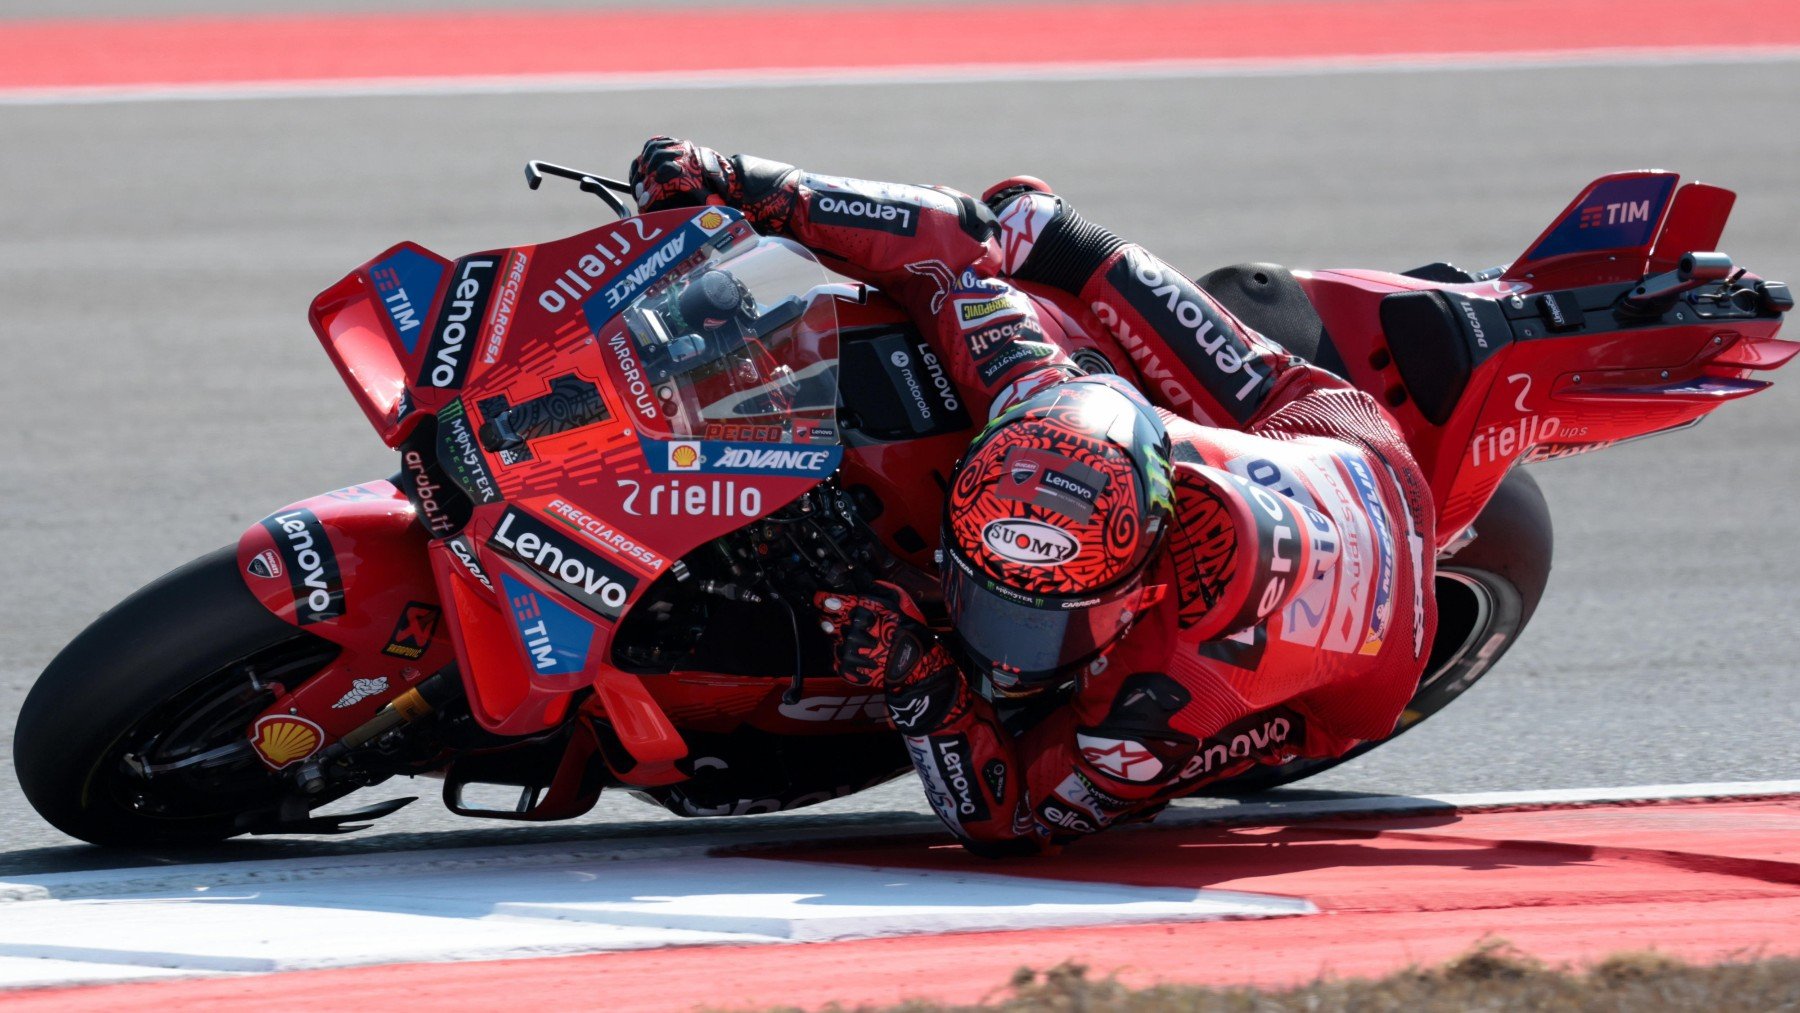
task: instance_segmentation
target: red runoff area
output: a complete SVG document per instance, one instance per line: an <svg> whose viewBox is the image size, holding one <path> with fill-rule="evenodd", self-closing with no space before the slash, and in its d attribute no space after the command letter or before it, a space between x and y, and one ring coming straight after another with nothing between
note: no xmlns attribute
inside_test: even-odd
<svg viewBox="0 0 1800 1013"><path fill-rule="evenodd" d="M1757 801L1695 802L1320 821L1277 827L1202 827L1118 832L1085 841L1059 858L990 863L934 841L888 843L760 856L881 866L1002 873L1064 880L1223 889L1306 897L1322 909L1319 915L1258 921L1139 925L896 938L791 946L705 947L484 963L403 965L184 982L135 984L8 994L7 1012L117 1008L265 1009L274 994L286 1005L429 1006L439 1012L489 1010L527 994L536 1004L632 1010L888 1003L911 997L968 1003L996 993L1019 964L1043 969L1070 958L1131 983L1298 984L1319 975L1380 976L1415 962L1441 962L1492 936L1551 961L1590 961L1621 950L1649 949L1696 961L1800 953L1800 798Z"/></svg>
<svg viewBox="0 0 1800 1013"><path fill-rule="evenodd" d="M296 15L0 22L0 91L531 76L746 75L840 70L866 73L892 69L1043 67L1228 61L1423 60L1656 50L1783 50L1800 45L1800 0L1745 0L1725 14L1700 15L1690 0L1213 0L1201 3L1029 4L856 8L724 9Z"/></svg>

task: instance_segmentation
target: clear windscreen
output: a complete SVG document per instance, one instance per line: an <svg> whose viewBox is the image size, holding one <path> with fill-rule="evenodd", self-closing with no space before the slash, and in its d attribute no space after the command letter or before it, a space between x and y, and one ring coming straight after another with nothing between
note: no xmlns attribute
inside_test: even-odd
<svg viewBox="0 0 1800 1013"><path fill-rule="evenodd" d="M704 247L700 259L659 281L628 305L621 316L641 361L659 410L656 421L641 421L641 428L652 437L787 443L836 443L838 333L835 302L826 270L805 249L783 238L750 235L717 247Z"/></svg>

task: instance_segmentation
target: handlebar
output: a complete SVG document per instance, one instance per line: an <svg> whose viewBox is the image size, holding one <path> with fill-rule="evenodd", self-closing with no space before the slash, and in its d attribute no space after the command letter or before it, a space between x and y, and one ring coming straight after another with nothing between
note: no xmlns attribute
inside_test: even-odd
<svg viewBox="0 0 1800 1013"><path fill-rule="evenodd" d="M633 188L627 182L535 159L527 162L525 168L525 178L530 189L538 190L546 174L575 181L581 190L599 197L622 219L631 217L635 212L628 210L625 204L616 197L614 193L635 197Z"/></svg>

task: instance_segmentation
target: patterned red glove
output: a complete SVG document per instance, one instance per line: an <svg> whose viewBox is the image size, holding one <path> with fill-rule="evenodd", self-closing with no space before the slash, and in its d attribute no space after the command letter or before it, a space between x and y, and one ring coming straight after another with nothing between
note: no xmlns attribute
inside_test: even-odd
<svg viewBox="0 0 1800 1013"><path fill-rule="evenodd" d="M715 150L686 141L658 135L650 139L630 167L629 176L640 210L645 212L677 208L724 204L740 196L736 171L731 162Z"/></svg>
<svg viewBox="0 0 1800 1013"><path fill-rule="evenodd" d="M878 688L903 684L912 676L925 674L922 663L932 651L941 651L934 634L915 604L902 588L881 581L869 595L859 596L822 591L813 599L823 617L822 626L833 638L840 677L854 685Z"/></svg>

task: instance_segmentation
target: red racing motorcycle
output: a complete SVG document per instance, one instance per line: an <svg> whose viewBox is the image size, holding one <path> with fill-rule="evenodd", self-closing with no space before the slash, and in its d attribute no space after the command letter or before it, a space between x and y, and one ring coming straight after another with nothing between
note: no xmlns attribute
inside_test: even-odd
<svg viewBox="0 0 1800 1013"><path fill-rule="evenodd" d="M470 816L549 821L584 814L608 786L665 793L737 751L773 755L793 744L892 753L891 777L910 768L877 695L839 681L809 603L814 592L895 580L932 606L943 488L979 422L904 312L874 289L832 276L801 246L757 232L726 207L631 215L618 182L534 161L527 177L565 176L611 204L621 220L562 240L447 259L407 242L386 250L316 297L310 322L364 414L400 459L400 473L278 509L229 546L161 577L97 619L53 660L23 703L14 745L25 795L47 820L70 835L105 845L177 845L248 833L340 831L389 813L410 799L324 816L327 803L397 775L438 775L449 809ZM1200 283L1244 322L1377 396L1401 425L1438 502L1438 638L1396 736L1468 690L1520 636L1546 584L1552 547L1549 513L1523 465L1692 426L1720 405L1769 386L1753 376L1788 362L1800 345L1775 338L1792 295L1713 252L1734 199L1730 191L1647 170L1593 181L1511 266L1473 275L1441 263L1403 273L1239 265L1207 274ZM1160 397L1165 367L1143 347L1123 347L1064 294L1024 284L1046 327L1088 372L1118 372ZM1212 788L1227 795L1293 782L1343 759L1261 767ZM746 796L692 815L766 811L772 803Z"/></svg>

